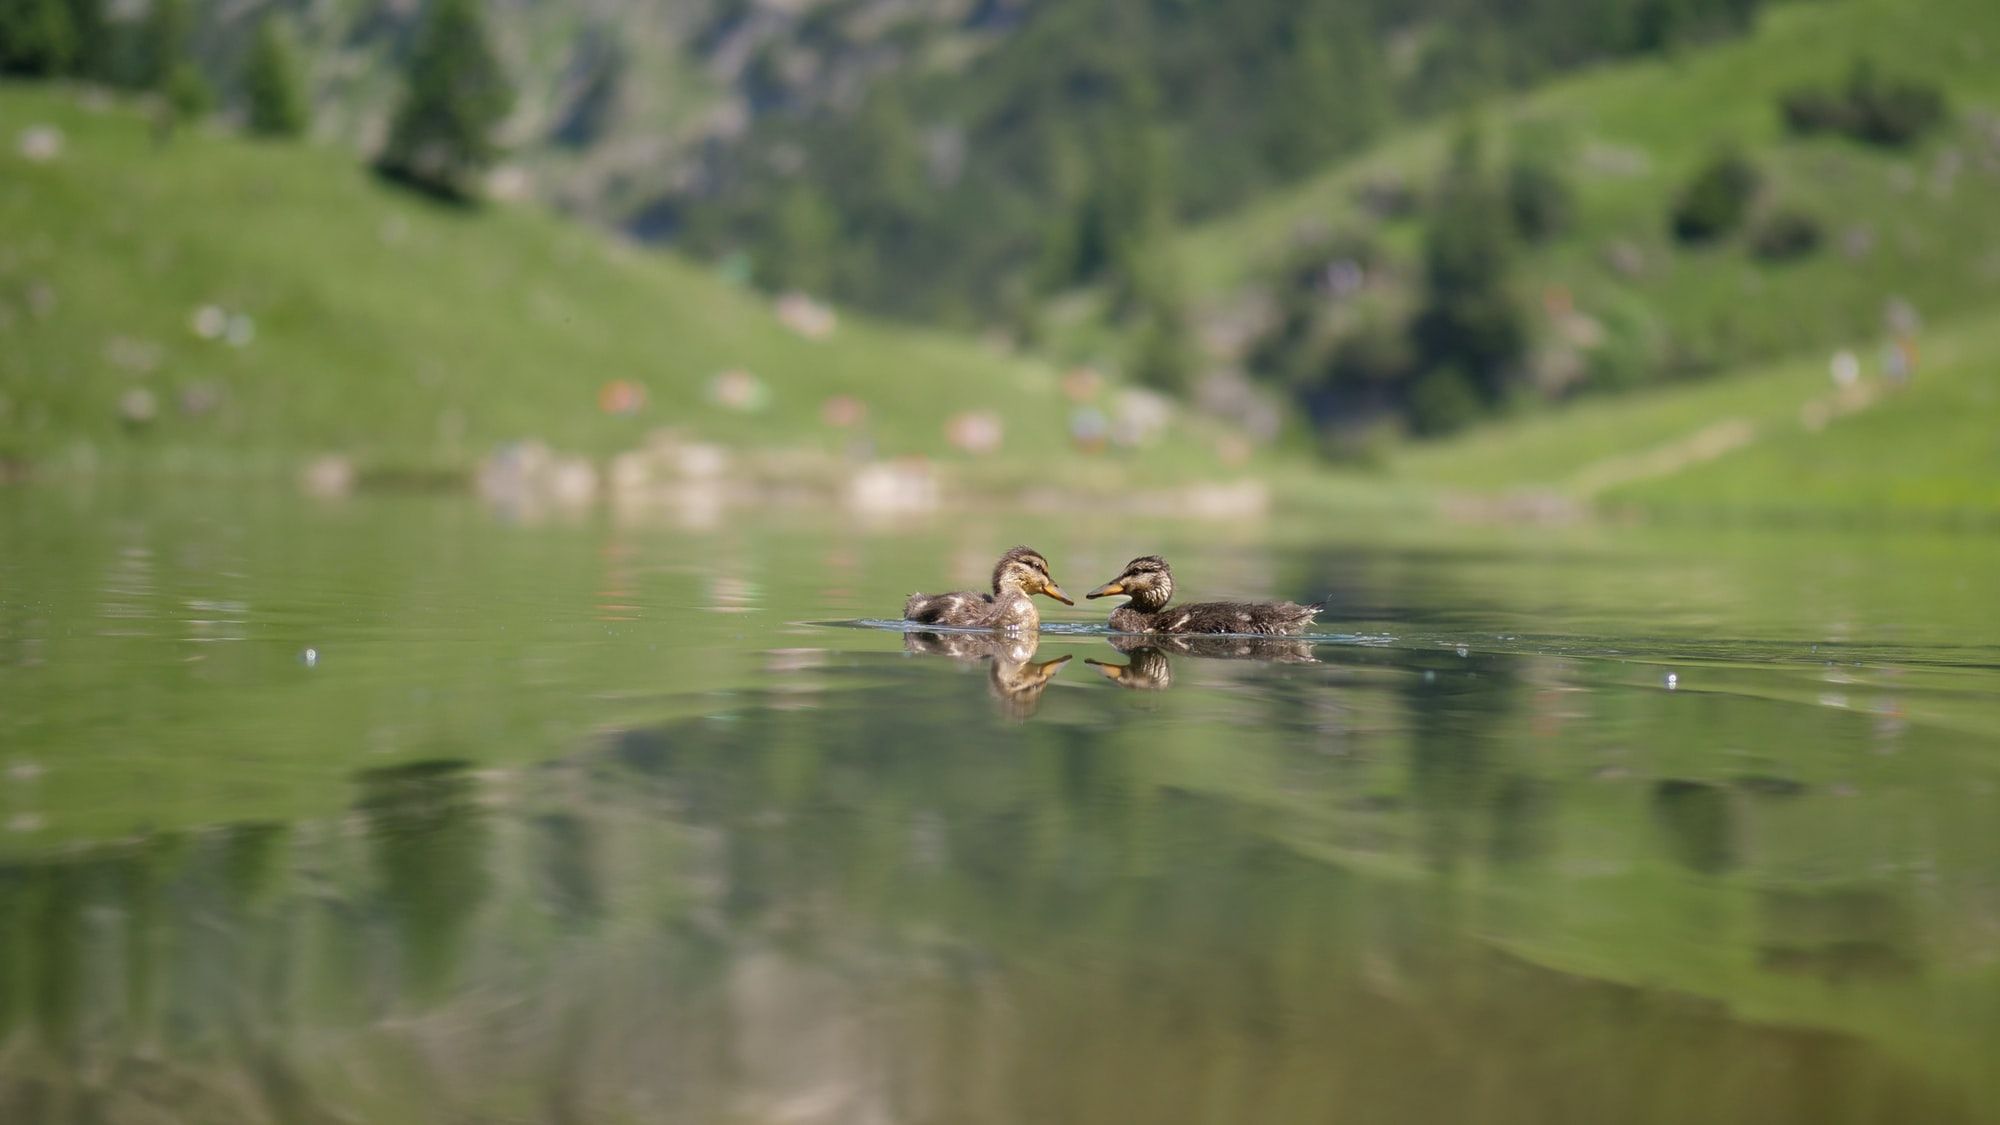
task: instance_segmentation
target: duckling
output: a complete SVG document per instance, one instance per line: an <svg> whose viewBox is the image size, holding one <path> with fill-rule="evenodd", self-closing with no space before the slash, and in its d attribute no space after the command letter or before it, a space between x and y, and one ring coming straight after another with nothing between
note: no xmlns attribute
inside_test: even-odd
<svg viewBox="0 0 2000 1125"><path fill-rule="evenodd" d="M1086 594L1087 599L1124 594L1131 600L1113 611L1108 622L1113 630L1124 633L1163 633L1167 634L1220 633L1260 635L1292 635L1303 631L1323 607L1323 602L1305 605L1289 602L1207 602L1167 608L1173 592L1173 577L1167 562L1159 556L1143 556L1130 561L1118 577Z"/></svg>
<svg viewBox="0 0 2000 1125"><path fill-rule="evenodd" d="M1033 634L1005 637L965 633L944 634L929 632L906 633L903 644L907 652L946 656L969 664L988 660L989 691L1003 717L1020 722L1034 715L1046 685L1072 657L1066 654L1052 660L1035 662L1039 636Z"/></svg>
<svg viewBox="0 0 2000 1125"><path fill-rule="evenodd" d="M1027 546L1016 546L1005 553L997 562L992 576L992 594L964 591L930 595L915 593L905 603L904 620L926 624L1030 632L1039 628L1039 612L1029 596L1040 592L1066 605L1075 604L1052 579L1048 563L1041 553Z"/></svg>

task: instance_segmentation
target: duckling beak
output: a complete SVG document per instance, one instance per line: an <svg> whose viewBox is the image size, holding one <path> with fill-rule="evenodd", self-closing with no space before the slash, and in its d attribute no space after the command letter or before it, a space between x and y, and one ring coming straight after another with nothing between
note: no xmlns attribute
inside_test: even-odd
<svg viewBox="0 0 2000 1125"><path fill-rule="evenodd" d="M1094 659L1086 658L1086 663L1094 668L1107 679L1113 682L1121 682L1125 677L1129 669L1128 665L1112 664Z"/></svg>
<svg viewBox="0 0 2000 1125"><path fill-rule="evenodd" d="M1040 592L1066 605L1074 605L1073 601L1062 591L1058 585L1051 580L1044 583Z"/></svg>
<svg viewBox="0 0 2000 1125"><path fill-rule="evenodd" d="M1120 580L1114 580L1104 584L1085 595L1087 599L1119 595L1125 593L1125 589Z"/></svg>

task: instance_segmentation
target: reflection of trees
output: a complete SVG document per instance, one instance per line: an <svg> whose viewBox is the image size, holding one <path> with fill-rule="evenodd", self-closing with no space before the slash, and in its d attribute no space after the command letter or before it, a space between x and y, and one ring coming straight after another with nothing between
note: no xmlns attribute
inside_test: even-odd
<svg viewBox="0 0 2000 1125"><path fill-rule="evenodd" d="M254 910L270 902L286 873L285 850L292 837L291 825L261 822L233 825L223 831L221 845L221 876L228 902L239 910Z"/></svg>
<svg viewBox="0 0 2000 1125"><path fill-rule="evenodd" d="M1807 889L1773 888L1759 892L1759 964L1768 971L1818 977L1837 983L1851 979L1897 979L1915 974L1921 963L1917 926L1909 901L1887 888L1871 886L1837 886Z"/></svg>
<svg viewBox="0 0 2000 1125"><path fill-rule="evenodd" d="M400 932L406 974L419 994L432 993L447 984L462 933L486 895L488 880L485 819L474 799L472 778L465 762L438 760L370 771L358 777L361 793L357 807L364 813L382 900Z"/></svg>
<svg viewBox="0 0 2000 1125"><path fill-rule="evenodd" d="M1674 858L1689 870L1705 875L1721 875L1737 866L1737 831L1729 791L1717 785L1682 779L1665 779L1654 785L1651 798L1652 813Z"/></svg>
<svg viewBox="0 0 2000 1125"><path fill-rule="evenodd" d="M551 913L567 925L585 926L599 920L604 908L604 895L599 883L596 834L587 818L568 811L560 811L543 815L534 821L536 849L544 905Z"/></svg>
<svg viewBox="0 0 2000 1125"><path fill-rule="evenodd" d="M1449 873L1474 853L1478 841L1485 839L1484 852L1496 860L1519 862L1535 858L1544 835L1538 823L1550 810L1544 791L1507 756L1512 744L1498 736L1522 694L1512 658L1474 654L1463 657L1434 659L1408 677L1403 689L1410 733L1409 793L1421 819L1426 862L1436 870Z"/></svg>
<svg viewBox="0 0 2000 1125"><path fill-rule="evenodd" d="M1439 659L1430 681L1378 653L1362 655L1381 737L1361 747L1379 803L1364 806L1329 756L1290 744L1312 694L1344 691L1267 669L1277 689L1232 695L1228 723L1186 723L1202 693L1163 698L1177 716L1108 731L1058 714L1024 727L992 714L983 680L913 661L928 688L831 692L809 712L735 699L729 712L636 730L493 787L490 810L464 767L440 761L360 776L360 835L336 825L244 825L0 869L0 1121L25 1120L26 1087L126 1077L98 1106L102 1120L287 1120L337 1108L348 1120L412 1119L1142 1121L1600 1120L1762 1122L1954 1121L1958 1108L1859 1039L1745 1023L1684 993L1591 981L1501 955L1459 922L1478 880L1440 881L1409 870L1538 863L1556 843L1546 823L1571 791L1528 767L1514 712L1523 677L1503 661ZM1854 957L1913 948L1916 906L1870 888L1797 892L1758 887L1746 936L1768 970L1853 975ZM133 1035L137 1015L89 1006L148 971L173 1035ZM385 916L401 941L406 972L385 979L373 970L371 937ZM27 1038L83 1046L87 1064L24 1053ZM1621 842L1640 855L1655 847L1655 824L1640 816ZM67 1022L42 1019L46 995L67 991ZM90 938L108 916L140 939Z"/></svg>

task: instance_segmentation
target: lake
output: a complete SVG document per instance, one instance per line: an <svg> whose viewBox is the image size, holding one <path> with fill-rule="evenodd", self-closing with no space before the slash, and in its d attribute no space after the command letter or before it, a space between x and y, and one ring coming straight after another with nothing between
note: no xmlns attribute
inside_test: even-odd
<svg viewBox="0 0 2000 1125"><path fill-rule="evenodd" d="M940 519L921 529L795 517L559 518L425 496L303 506L290 495L105 489L0 489L0 1119L9 1122L1816 1122L2000 1121L2000 544L1991 537L1874 527L1761 530L1723 526L1450 527L1361 514L1183 526L1103 517ZM1038 546L1073 594L1153 551L1172 559L1183 595L1327 599L1313 642L1150 646L1070 629L1010 644L853 626L897 613L906 592L977 583L1012 543ZM1108 605L1044 606L1045 623L1101 621Z"/></svg>

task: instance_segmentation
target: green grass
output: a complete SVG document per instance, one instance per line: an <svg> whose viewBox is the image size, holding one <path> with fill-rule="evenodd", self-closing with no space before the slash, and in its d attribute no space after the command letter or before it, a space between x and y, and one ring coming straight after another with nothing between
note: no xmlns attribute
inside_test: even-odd
<svg viewBox="0 0 2000 1125"><path fill-rule="evenodd" d="M124 464L177 473L288 472L313 453L346 452L370 470L462 469L504 441L530 437L601 458L665 426L740 448L839 455L851 436L818 421L826 396L852 393L869 404L875 453L936 457L980 481L1116 490L1122 481L1180 481L1223 475L1209 428L1182 418L1161 443L1127 460L1087 459L1066 452L1064 400L1053 369L950 337L845 319L831 339L813 343L780 327L766 300L673 258L623 247L592 231L525 208L456 212L381 186L342 151L256 144L200 132L157 147L138 111L57 87L0 86L0 455L55 473ZM1973 320L1922 336L1925 363L1913 388L1808 430L1800 410L1830 394L1823 351L1751 374L1598 399L1498 423L1451 442L1395 450L1383 474L1315 471L1304 459L1253 464L1303 507L1411 509L1433 494L1537 490L1589 501L1677 508L2000 511L2000 409L1990 372L2000 366L2000 319ZM1006 450L983 464L949 451L942 424L954 411L993 408L1006 421ZM737 366L757 373L774 392L764 412L739 414L709 402L709 379ZM212 303L250 315L257 333L244 348L200 338L189 325L197 307ZM621 377L648 388L644 410L609 417L596 406L599 387ZM19 132L42 122L64 131L62 155L36 164L18 154ZM137 388L156 395L159 416L137 428L120 420L119 398ZM184 411L182 394L204 386L220 393L209 413ZM1734 444L1719 457L1686 456L1705 432ZM1832 7L1782 10L1782 21L1833 14ZM1872 322L1849 338L1872 339Z"/></svg>
<svg viewBox="0 0 2000 1125"><path fill-rule="evenodd" d="M1789 362L1744 375L1585 403L1496 425L1453 442L1404 448L1392 460L1391 475L1409 484L1473 492L1538 489L1582 499L1657 508L1929 514L2000 512L2000 334L2000 315L1990 315L1925 336L1917 375L1905 389L1890 389L1873 370L1863 376L1862 397L1841 403L1822 358Z"/></svg>
<svg viewBox="0 0 2000 1125"><path fill-rule="evenodd" d="M1899 297L1933 320L2000 303L2000 136L1992 127L2000 102L2000 7L1980 0L1825 0L1772 6L1751 36L1657 60L1613 65L1482 107L1480 123L1493 136L1533 135L1563 151L1579 196L1576 226L1562 241L1526 256L1521 295L1532 303L1553 286L1568 289L1581 313L1650 342L1655 362L1719 369L1879 333L1886 300ZM1371 233L1404 262L1389 284L1400 289L1414 282L1415 222L1381 224L1363 214L1354 200L1357 186L1386 177L1427 188L1456 121L1398 134L1381 147L1230 218L1190 232L1179 245L1192 292L1211 306L1224 305L1283 258L1301 230L1313 227ZM1827 238L1816 256L1790 265L1761 265L1750 255L1744 235L1699 251L1676 248L1666 230L1666 212L1681 184L1720 144L1741 145L1765 172L1762 208L1799 208L1820 218ZM1854 59L1872 57L1882 73L1931 80L1948 92L1954 121L1911 151L1884 151L1841 139L1794 139L1782 130L1775 97L1794 85L1841 83ZM1644 269L1634 278L1611 266L1610 251L1621 244L1637 251Z"/></svg>
<svg viewBox="0 0 2000 1125"><path fill-rule="evenodd" d="M745 448L842 452L853 437L818 420L827 396L850 393L866 402L874 452L954 459L942 425L959 410L991 408L1006 424L1000 471L1026 472L1065 455L1067 407L1053 369L957 339L844 317L831 339L813 342L782 328L766 299L670 257L621 246L596 231L524 208L493 206L473 213L443 208L380 184L345 150L251 143L216 131L192 131L157 145L137 108L71 88L0 85L0 454L53 472L123 462L173 470L238 472L248 465L287 470L312 452L346 452L368 469L462 468L504 441L532 437L595 456L634 446L661 426ZM1125 468L1153 477L1219 474L1210 428L1185 420ZM710 379L734 367L753 371L773 392L761 413L735 413L709 401ZM243 347L201 338L190 327L197 309L211 303L252 318L255 338ZM615 378L642 383L649 401L636 415L608 416L598 408L599 388ZM55 125L66 139L57 159L30 162L16 139L34 125ZM152 423L134 427L120 419L119 400L135 388L152 392L160 408ZM220 392L214 410L187 412L181 399L198 387Z"/></svg>

